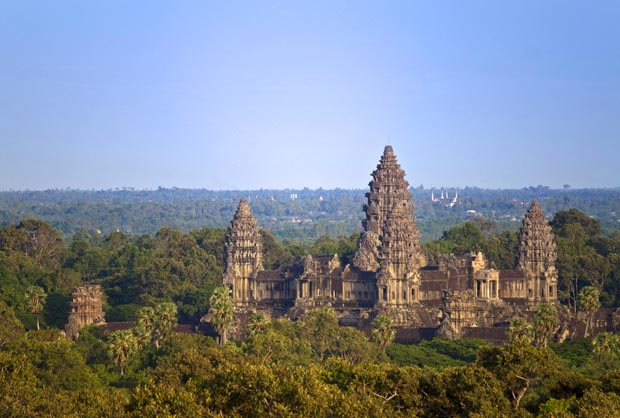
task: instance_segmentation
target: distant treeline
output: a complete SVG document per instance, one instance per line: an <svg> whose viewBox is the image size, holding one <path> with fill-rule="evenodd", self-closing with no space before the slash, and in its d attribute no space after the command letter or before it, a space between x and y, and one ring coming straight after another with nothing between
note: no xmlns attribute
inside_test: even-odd
<svg viewBox="0 0 620 418"><path fill-rule="evenodd" d="M21 219L34 218L43 220L59 230L66 239L81 231L108 233L118 231L134 235L153 234L165 226L185 232L206 227L225 227L230 221L241 197L248 199L260 225L281 240L308 243L322 236L338 237L361 231L365 190L327 189L218 191L199 189L160 188L156 190L117 189L97 191L63 190L0 192L0 224L5 226L18 224ZM430 190L422 186L411 189L416 207L415 213L423 242L439 238L445 230L466 220L476 217L496 221L501 229L517 230L524 214L532 200L538 200L549 219L558 211L575 208L598 220L605 232L620 229L620 189L552 189L542 186L508 190L493 190L468 187L459 190L456 204L451 207L446 206L449 201L431 202L431 192L440 197L441 189ZM444 189L452 200L457 189Z"/></svg>

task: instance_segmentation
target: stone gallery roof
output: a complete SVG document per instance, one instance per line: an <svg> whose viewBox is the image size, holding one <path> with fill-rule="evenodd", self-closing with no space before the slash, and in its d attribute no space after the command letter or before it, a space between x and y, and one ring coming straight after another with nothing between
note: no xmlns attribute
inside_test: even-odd
<svg viewBox="0 0 620 418"><path fill-rule="evenodd" d="M278 280L283 280L285 277L285 273L281 270L263 270L257 273L257 280L269 281Z"/></svg>
<svg viewBox="0 0 620 418"><path fill-rule="evenodd" d="M351 281L376 281L376 274L373 272L369 272L361 271L357 269L352 269L344 273L344 280Z"/></svg>
<svg viewBox="0 0 620 418"><path fill-rule="evenodd" d="M508 342L508 334L507 336L508 326L496 326L492 327L463 327L463 337L470 338L482 339L490 342L494 344L503 344Z"/></svg>
<svg viewBox="0 0 620 418"><path fill-rule="evenodd" d="M466 268L449 268L445 269L429 268L428 267L420 270L421 276L421 290L432 289L436 289L432 283L441 283L444 289L460 290L467 288L468 273Z"/></svg>
<svg viewBox="0 0 620 418"><path fill-rule="evenodd" d="M499 270L499 276L500 280L521 280L525 278L525 277L524 273L518 270Z"/></svg>

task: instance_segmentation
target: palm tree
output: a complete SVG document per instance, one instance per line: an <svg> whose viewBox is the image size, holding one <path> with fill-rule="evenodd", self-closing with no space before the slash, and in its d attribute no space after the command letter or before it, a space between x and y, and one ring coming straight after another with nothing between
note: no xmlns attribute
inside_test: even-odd
<svg viewBox="0 0 620 418"><path fill-rule="evenodd" d="M608 332L597 335L592 341L593 351L599 358L605 355L615 355L620 352L620 335Z"/></svg>
<svg viewBox="0 0 620 418"><path fill-rule="evenodd" d="M392 320L388 316L384 315L379 315L372 321L372 336L373 340L377 342L384 352L386 347L392 343L395 338L395 331L392 324Z"/></svg>
<svg viewBox="0 0 620 418"><path fill-rule="evenodd" d="M520 317L513 319L510 323L508 333L510 341L514 343L520 343L531 344L533 335L532 325L524 318Z"/></svg>
<svg viewBox="0 0 620 418"><path fill-rule="evenodd" d="M155 320L153 324L153 329L152 338L154 345L158 350L160 346L160 342L165 336L177 323L177 308L175 304L171 302L158 304L155 308Z"/></svg>
<svg viewBox="0 0 620 418"><path fill-rule="evenodd" d="M227 338L226 334L232 325L234 320L233 312L234 308L229 288L225 287L217 287L210 298L210 307L209 311L211 318L211 323L219 335L219 342L222 346L226 344Z"/></svg>
<svg viewBox="0 0 620 418"><path fill-rule="evenodd" d="M154 324L156 320L155 308L148 306L140 309L138 313L138 318L137 325L134 329L134 334L137 339L136 343L137 343L138 348L142 348L151 342L153 337Z"/></svg>
<svg viewBox="0 0 620 418"><path fill-rule="evenodd" d="M600 292L597 287L591 286L585 286L580 290L578 299L580 308L586 315L586 325L584 335L584 337L587 337L589 333L593 317L597 310L601 307L600 299Z"/></svg>
<svg viewBox="0 0 620 418"><path fill-rule="evenodd" d="M535 345L546 347L549 338L550 338L559 319L557 311L554 305L549 303L543 303L536 308L533 324L534 322Z"/></svg>
<svg viewBox="0 0 620 418"><path fill-rule="evenodd" d="M110 336L110 343L109 347L112 358L115 365L119 366L121 375L124 375L126 363L136 347L136 339L131 330L122 330L114 332Z"/></svg>
<svg viewBox="0 0 620 418"><path fill-rule="evenodd" d="M266 318L264 314L261 313L257 313L252 315L248 323L248 328L251 336L261 331L268 325L270 321Z"/></svg>
<svg viewBox="0 0 620 418"><path fill-rule="evenodd" d="M31 313L35 315L36 321L37 330L40 330L39 314L43 309L46 299L46 294L43 288L39 286L30 286L25 294L25 297L28 304L28 308Z"/></svg>

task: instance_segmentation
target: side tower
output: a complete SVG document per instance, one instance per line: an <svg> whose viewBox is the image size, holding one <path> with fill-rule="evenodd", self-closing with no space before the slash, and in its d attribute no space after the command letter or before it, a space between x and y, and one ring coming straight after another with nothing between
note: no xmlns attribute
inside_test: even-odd
<svg viewBox="0 0 620 418"><path fill-rule="evenodd" d="M72 294L72 301L70 304L71 310L65 330L67 338L75 340L79 335L79 330L84 327L93 323L101 325L105 324L105 314L103 310L102 291L100 285L86 285L75 288Z"/></svg>
<svg viewBox="0 0 620 418"><path fill-rule="evenodd" d="M225 245L225 270L223 284L231 289L233 301L238 306L246 305L256 299L255 290L255 280L258 272L262 270L262 240L256 220L251 211L247 200L242 198L227 233Z"/></svg>
<svg viewBox="0 0 620 418"><path fill-rule="evenodd" d="M518 262L517 269L523 273L526 279L526 297L528 301L551 301L557 299L557 271L555 267L556 253L556 246L551 228L544 216L538 202L534 201L525 216L520 233Z"/></svg>
<svg viewBox="0 0 620 418"><path fill-rule="evenodd" d="M376 169L372 174L373 178L369 184L371 190L366 193L367 202L364 206L366 217L363 222L364 231L358 243L358 248L352 264L361 271L377 272L378 304L384 306L408 305L418 299L419 281L419 269L425 265L426 261L419 242L419 233L413 213L414 207L405 177L405 173L398 163L392 147L387 145Z"/></svg>

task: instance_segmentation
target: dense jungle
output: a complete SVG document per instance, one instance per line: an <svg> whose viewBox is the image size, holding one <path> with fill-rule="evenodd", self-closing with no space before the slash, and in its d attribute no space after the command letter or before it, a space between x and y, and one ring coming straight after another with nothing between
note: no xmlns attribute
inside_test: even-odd
<svg viewBox="0 0 620 418"><path fill-rule="evenodd" d="M396 344L391 323L379 316L368 335L352 327L341 327L330 309L319 309L294 322L282 319L269 320L258 314L250 320L247 340L224 342L201 334L201 321L207 314L222 319L213 323L225 331L233 305L221 290L225 229L220 227L183 230L164 226L153 233L108 232L82 226L67 237L68 229L58 229L43 220L27 218L0 227L0 416L422 416L426 417L495 416L579 417L620 416L620 336L611 332L555 344L549 336L557 316L539 311L532 324L513 321L509 327L510 344L494 346L480 340L450 340L438 338L415 345ZM620 234L582 211L572 208L556 211L550 219L557 242L560 301L571 309L589 316L596 307L620 306ZM518 231L503 229L499 221L475 215L445 230L437 239L425 239L424 247L429 255L482 251L499 268L514 268ZM288 264L302 254L338 254L345 263L352 257L359 233L355 231L339 236L322 236L312 241L278 237L263 229L264 262L266 269ZM100 284L103 289L107 325L84 328L75 342L63 337L72 289L83 284Z"/></svg>

